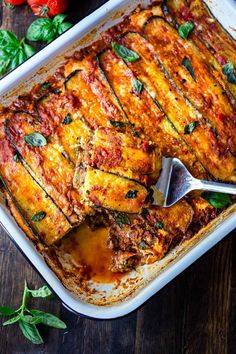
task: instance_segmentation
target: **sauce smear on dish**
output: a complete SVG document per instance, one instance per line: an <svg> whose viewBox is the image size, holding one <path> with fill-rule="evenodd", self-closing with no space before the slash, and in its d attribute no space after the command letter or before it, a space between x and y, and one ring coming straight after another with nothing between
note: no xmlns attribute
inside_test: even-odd
<svg viewBox="0 0 236 354"><path fill-rule="evenodd" d="M112 250L107 247L108 229L104 227L101 227L95 230L91 230L89 226L85 223L70 233L70 237L66 239L66 243L64 246L70 254L73 262L84 265L84 271L88 277L88 278L100 283L112 283L117 280L121 279L124 273L115 273L110 271L109 268L111 264L113 254Z"/></svg>

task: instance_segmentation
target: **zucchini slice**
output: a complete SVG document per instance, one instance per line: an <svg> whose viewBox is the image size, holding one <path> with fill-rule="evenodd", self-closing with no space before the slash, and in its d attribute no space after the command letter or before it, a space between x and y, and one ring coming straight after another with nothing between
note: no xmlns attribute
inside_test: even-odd
<svg viewBox="0 0 236 354"><path fill-rule="evenodd" d="M24 167L20 160L16 161L14 160L15 152L11 147L9 141L6 139L1 139L0 144L0 177L7 191L14 203L17 209L23 218L33 231L33 232L41 241L47 245L50 245L62 237L71 230L71 226L64 214L60 211L51 199L39 185L35 181ZM40 221L35 216L40 213L45 216Z"/></svg>
<svg viewBox="0 0 236 354"><path fill-rule="evenodd" d="M226 53L223 53L225 48L226 41L224 40L224 45L219 48L219 51L214 49L206 39L205 34L207 33L201 33L202 27L201 23L198 21L202 21L201 17L195 22L194 15L191 11L185 0L172 0L170 1L166 1L168 8L168 15L171 15L174 20L179 26L184 23L188 21L194 22L194 29L189 38L197 46L204 58L204 59L212 68L211 72L224 88L229 95L233 95L233 103L235 102L236 96L236 85L229 82L225 76L222 71L222 66L232 59L232 55L233 51L235 52L236 48L234 48L232 52L230 49L230 58L227 59L228 49ZM217 20L207 13L207 21L204 21L206 26L215 26ZM224 36L225 36L225 31L220 24L217 24L217 32ZM227 34L227 44L229 40L230 47L235 46ZM203 2L199 6L202 7L203 11L207 11ZM178 10L182 9L182 11Z"/></svg>
<svg viewBox="0 0 236 354"><path fill-rule="evenodd" d="M157 101L172 123L182 138L196 155L198 159L207 170L217 179L228 181L236 181L236 171L235 173L236 160L232 155L227 148L217 137L214 131L185 99L179 90L173 85L171 80L167 75L163 68L159 65L152 46L140 35L136 33L128 33L121 40L122 44L139 54L140 59L128 64L139 80L142 81L148 91L154 100Z"/></svg>
<svg viewBox="0 0 236 354"><path fill-rule="evenodd" d="M75 185L77 184L83 199L90 207L100 207L121 212L137 213L140 212L145 205L146 200L148 196L148 192L145 187L134 181L109 173L91 167L79 166L75 173Z"/></svg>
<svg viewBox="0 0 236 354"><path fill-rule="evenodd" d="M233 62L236 68L236 58L235 54L236 50L236 43L230 36L223 28L216 18L213 18L209 10L202 0L192 0L188 1L184 0L167 0L167 5L170 12L179 22L189 21L190 20L194 22L195 26L194 33L209 47L220 64L226 64L226 62Z"/></svg>
<svg viewBox="0 0 236 354"><path fill-rule="evenodd" d="M212 125L216 130L220 140L230 149L232 153L236 154L236 117L234 109L222 86L218 82L211 74L210 70L206 63L202 58L201 54L197 48L191 41L187 41L181 38L176 30L168 23L163 19L159 17L151 17L143 27L143 33L148 40L153 46L160 62L173 80L186 97Z"/></svg>
<svg viewBox="0 0 236 354"><path fill-rule="evenodd" d="M33 177L52 198L58 206L73 224L78 224L83 220L85 212L81 202L79 193L73 188L72 184L74 172L73 167L65 157L63 154L63 148L49 136L45 137L40 133L40 137L44 139L45 146L30 146L25 137L34 137L36 132L40 132L41 130L41 125L30 116L20 113L12 115L11 119L7 119L5 124L8 137L18 152L23 158L24 165Z"/></svg>
<svg viewBox="0 0 236 354"><path fill-rule="evenodd" d="M111 127L111 122L121 122L126 125L129 123L110 88L100 70L95 59L89 57L81 61L70 61L65 67L65 74L71 76L67 80L65 86L68 91L72 92L74 96L78 97L81 103L81 110L82 114L92 128L97 128L98 126ZM69 74L74 73L73 76Z"/></svg>
<svg viewBox="0 0 236 354"><path fill-rule="evenodd" d="M179 157L195 176L201 178L206 178L206 174L203 168L194 155L179 135L165 115L155 103L144 87L142 89L139 93L135 92L134 85L136 77L129 67L111 50L108 50L99 55L99 63L111 86L118 98L120 103L130 122L134 125L140 136L155 143L163 156Z"/></svg>
<svg viewBox="0 0 236 354"><path fill-rule="evenodd" d="M55 135L58 139L59 143L63 146L64 150L69 157L75 166L78 157L78 153L81 147L85 145L91 138L91 130L82 117L78 116L79 114L73 113L75 114L67 114L64 119L65 123L62 122L56 129Z"/></svg>
<svg viewBox="0 0 236 354"><path fill-rule="evenodd" d="M130 134L118 132L113 128L100 128L95 130L92 142L88 147L85 155L89 156L86 162L91 166L98 169L131 179L133 179L145 184L150 184L155 182L160 173L161 167L161 156L153 144L142 140Z"/></svg>

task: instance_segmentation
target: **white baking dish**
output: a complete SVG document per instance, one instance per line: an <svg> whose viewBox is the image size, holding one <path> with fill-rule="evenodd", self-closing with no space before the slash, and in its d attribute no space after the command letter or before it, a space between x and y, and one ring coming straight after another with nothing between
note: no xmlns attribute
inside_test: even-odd
<svg viewBox="0 0 236 354"><path fill-rule="evenodd" d="M202 232L191 240L173 250L163 260L152 265L140 267L138 271L129 275L129 279L139 279L136 285L132 287L132 292L122 301L117 301L109 305L95 305L70 293L61 283L54 273L49 269L41 255L36 251L33 245L17 225L9 212L4 206L0 206L0 221L17 246L35 267L59 297L65 306L77 313L95 318L106 319L119 317L127 314L137 308L214 245L236 227L236 216L235 205L230 208ZM20 93L27 91L37 82L42 82L63 60L65 53L70 53L77 48L85 46L96 38L101 31L119 22L124 14L128 14L138 4L147 5L151 1L137 0L110 0L104 5L31 58L0 81L0 96L2 104L8 104ZM210 0L206 2L216 17L235 38L235 30L236 6L234 0ZM107 291L114 291L108 286Z"/></svg>

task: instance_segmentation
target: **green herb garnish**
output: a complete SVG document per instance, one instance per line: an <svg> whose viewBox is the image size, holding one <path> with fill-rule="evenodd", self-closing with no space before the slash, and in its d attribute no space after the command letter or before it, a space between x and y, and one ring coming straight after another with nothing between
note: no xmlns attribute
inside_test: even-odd
<svg viewBox="0 0 236 354"><path fill-rule="evenodd" d="M19 157L18 153L15 153L13 157L13 159L16 163L17 162L19 161Z"/></svg>
<svg viewBox="0 0 236 354"><path fill-rule="evenodd" d="M141 240L139 244L139 248L142 250L148 249L147 248L148 246L146 242L144 241L146 240Z"/></svg>
<svg viewBox="0 0 236 354"><path fill-rule="evenodd" d="M216 208L223 208L228 205L232 203L230 196L227 194L215 192L205 192L201 194L201 197L206 200L209 204Z"/></svg>
<svg viewBox="0 0 236 354"><path fill-rule="evenodd" d="M190 21L186 22L185 22L178 28L178 32L181 37L186 40L187 39L189 35L192 31L194 27L194 23Z"/></svg>
<svg viewBox="0 0 236 354"><path fill-rule="evenodd" d="M122 129L123 128L125 127L125 123L118 121L114 121L110 120L109 122L113 127Z"/></svg>
<svg viewBox="0 0 236 354"><path fill-rule="evenodd" d="M26 43L24 37L20 42L15 34L9 31L0 28L0 75L2 75L8 71L14 69L35 53L37 51L33 47Z"/></svg>
<svg viewBox="0 0 236 354"><path fill-rule="evenodd" d="M25 281L24 294L23 292L22 302L21 306L16 310L15 310L10 307L6 306L0 307L0 316L13 316L9 320L4 322L2 326L10 325L16 323L18 323L21 330L24 336L30 341L34 344L42 344L43 340L37 328L36 324L41 324L52 327L60 329L66 329L66 324L61 320L57 317L49 313L42 311L34 309L29 309L27 306L27 302L30 297L39 298L48 298L52 297L52 292L46 285L36 290L30 290Z"/></svg>
<svg viewBox="0 0 236 354"><path fill-rule="evenodd" d="M31 133L24 136L24 140L27 145L35 147L43 146L47 145L47 141L45 137L41 134L37 132L33 132L35 133Z"/></svg>
<svg viewBox="0 0 236 354"><path fill-rule="evenodd" d="M233 63L231 62L229 62L222 67L222 71L227 77L227 81L233 84L236 84L236 74Z"/></svg>
<svg viewBox="0 0 236 354"><path fill-rule="evenodd" d="M197 121L195 121L190 123L184 127L184 134L186 135L192 133L194 130L199 124Z"/></svg>
<svg viewBox="0 0 236 354"><path fill-rule="evenodd" d="M129 190L125 196L126 199L133 199L137 197L138 191L136 190Z"/></svg>
<svg viewBox="0 0 236 354"><path fill-rule="evenodd" d="M182 61L182 65L186 68L193 79L196 80L196 78L192 65L190 61L186 56Z"/></svg>
<svg viewBox="0 0 236 354"><path fill-rule="evenodd" d="M125 225L130 225L130 223L131 223L129 218L127 214L122 212L118 212L112 211L111 214L113 218L114 218L116 222L121 228Z"/></svg>
<svg viewBox="0 0 236 354"><path fill-rule="evenodd" d="M143 85L141 81L135 78L134 80L133 78L133 88L134 92L138 94L141 93L142 89L143 89Z"/></svg>
<svg viewBox="0 0 236 354"><path fill-rule="evenodd" d="M67 125L71 123L72 122L72 118L70 113L68 113L65 117L62 122L62 124Z"/></svg>
<svg viewBox="0 0 236 354"><path fill-rule="evenodd" d="M63 14L59 14L52 19L48 18L41 18L34 21L29 27L27 31L27 39L33 41L40 41L48 43L52 41L72 26L72 24L68 22L64 22L64 21L67 16L68 15Z"/></svg>
<svg viewBox="0 0 236 354"><path fill-rule="evenodd" d="M139 55L135 52L122 45L121 45L118 43L113 42L112 44L112 48L115 53L121 58L125 61L128 62L133 62L139 59Z"/></svg>
<svg viewBox="0 0 236 354"><path fill-rule="evenodd" d="M32 221L34 222L38 222L44 219L46 215L46 212L42 211L35 213L31 218Z"/></svg>
<svg viewBox="0 0 236 354"><path fill-rule="evenodd" d="M51 83L50 82L46 82L41 85L40 89L44 91L50 89L51 87Z"/></svg>
<svg viewBox="0 0 236 354"><path fill-rule="evenodd" d="M160 221L158 221L157 223L156 221L155 228L159 229L163 229L164 228L164 224Z"/></svg>

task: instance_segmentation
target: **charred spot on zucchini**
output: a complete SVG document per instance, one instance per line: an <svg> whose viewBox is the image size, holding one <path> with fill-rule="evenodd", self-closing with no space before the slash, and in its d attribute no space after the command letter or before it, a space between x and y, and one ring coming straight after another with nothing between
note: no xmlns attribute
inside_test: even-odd
<svg viewBox="0 0 236 354"><path fill-rule="evenodd" d="M65 79L64 83L64 87L67 88L66 85L67 87L67 82L80 70L75 70L71 72Z"/></svg>
<svg viewBox="0 0 236 354"><path fill-rule="evenodd" d="M215 192L205 192L201 194L201 197L206 200L209 204L218 209L219 208L223 208L227 206L228 205L232 204L232 202L230 196L227 194Z"/></svg>
<svg viewBox="0 0 236 354"><path fill-rule="evenodd" d="M114 121L110 120L109 122L113 127L121 129L125 127L125 123L118 121Z"/></svg>
<svg viewBox="0 0 236 354"><path fill-rule="evenodd" d="M24 140L27 145L34 147L38 147L45 146L47 145L47 141L45 137L40 133L39 132L35 132L33 133L27 134L24 136Z"/></svg>
<svg viewBox="0 0 236 354"><path fill-rule="evenodd" d="M31 217L32 222L33 221L34 222L38 222L42 220L46 217L46 212L42 211L40 211L36 213Z"/></svg>
<svg viewBox="0 0 236 354"><path fill-rule="evenodd" d="M133 88L134 92L138 94L142 92L143 86L142 82L139 80L135 78L132 83L133 84Z"/></svg>
<svg viewBox="0 0 236 354"><path fill-rule="evenodd" d="M62 122L62 124L67 125L71 123L72 122L72 118L70 113L68 113L64 118Z"/></svg>
<svg viewBox="0 0 236 354"><path fill-rule="evenodd" d="M188 22L184 22L178 29L178 32L181 37L186 40L187 40L187 39L189 35L192 31L194 27L194 23L191 21L186 21Z"/></svg>
<svg viewBox="0 0 236 354"><path fill-rule="evenodd" d="M110 211L112 212L110 212L112 216L118 225L118 226L122 228L123 227L125 226L123 225L130 225L131 223L131 222L127 214L122 212Z"/></svg>
<svg viewBox="0 0 236 354"><path fill-rule="evenodd" d="M185 135L190 134L194 131L194 129L200 124L196 121L192 122L187 125L185 125L184 129L184 133Z"/></svg>
<svg viewBox="0 0 236 354"><path fill-rule="evenodd" d="M126 195L125 198L130 199L136 198L138 193L138 191L136 190L129 190Z"/></svg>
<svg viewBox="0 0 236 354"><path fill-rule="evenodd" d="M112 44L112 48L115 53L126 62L133 62L139 59L139 55L135 52L124 46L119 44L120 43L113 42Z"/></svg>
<svg viewBox="0 0 236 354"><path fill-rule="evenodd" d="M190 61L187 57L183 57L185 58L182 61L182 65L186 68L193 79L194 80L196 80L196 78L194 70Z"/></svg>
<svg viewBox="0 0 236 354"><path fill-rule="evenodd" d="M234 66L232 62L229 62L223 66L222 69L223 74L225 74L227 78L227 81L233 84L236 84L236 72Z"/></svg>

